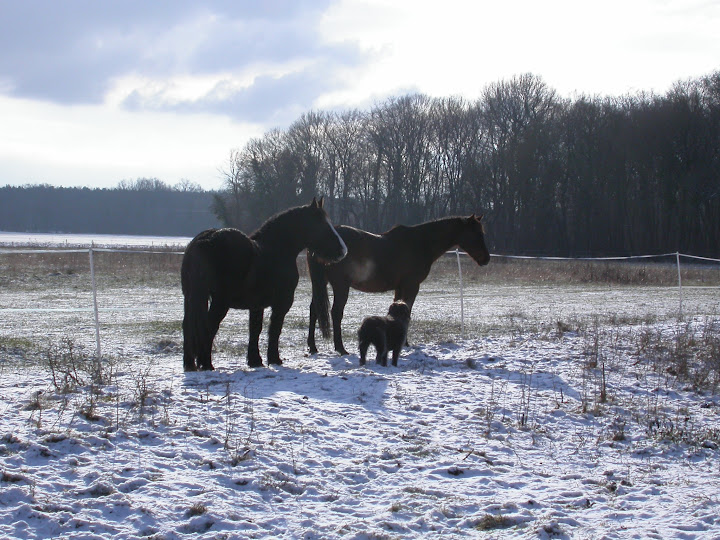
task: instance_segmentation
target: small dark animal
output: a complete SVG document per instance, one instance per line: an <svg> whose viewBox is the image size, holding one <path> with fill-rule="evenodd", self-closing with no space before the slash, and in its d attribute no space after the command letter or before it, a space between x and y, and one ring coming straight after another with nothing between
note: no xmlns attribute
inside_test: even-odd
<svg viewBox="0 0 720 540"><path fill-rule="evenodd" d="M350 288L366 292L381 292L394 290L394 300L404 300L411 310L421 283L426 279L433 263L449 249L456 246L467 252L478 265L487 265L491 258L484 241L484 230L481 218L474 215L467 217L448 217L412 226L399 225L380 235L374 234L348 226L338 226L337 230L348 248L348 256L338 263L325 263L309 254L308 265L313 290L310 308L309 330L307 342L310 353L316 353L315 328L317 321L324 337L328 337L330 332L329 311L331 311L335 351L342 355L348 354L343 345L341 323ZM328 281L333 289L333 302L330 310L327 288Z"/></svg>
<svg viewBox="0 0 720 540"><path fill-rule="evenodd" d="M312 255L329 263L341 260L347 254L347 247L328 219L321 197L319 203L315 198L309 205L292 208L271 218L249 236L236 229L209 229L198 234L187 246L182 263L181 280L184 298L183 341L185 371L212 370L211 353L213 341L220 324L230 308L249 310L249 339L247 353L248 366L255 367L262 365L258 342L262 328L264 308L270 307L272 312L268 334L268 364L282 364L277 347L285 315L293 304L295 290L299 279L296 257L306 247Z"/></svg>
<svg viewBox="0 0 720 540"><path fill-rule="evenodd" d="M396 301L391 304L387 316L371 316L364 319L358 333L360 357L360 365L364 365L366 361L367 350L372 343L376 350L376 362L383 366L387 366L388 351L392 351L392 365L396 366L402 348L406 341L407 332L410 320L410 307L403 301Z"/></svg>

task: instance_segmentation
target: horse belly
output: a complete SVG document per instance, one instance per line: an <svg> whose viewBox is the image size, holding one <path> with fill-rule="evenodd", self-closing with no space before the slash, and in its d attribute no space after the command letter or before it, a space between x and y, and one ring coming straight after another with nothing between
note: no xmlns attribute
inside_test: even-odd
<svg viewBox="0 0 720 540"><path fill-rule="evenodd" d="M361 259L350 263L348 270L348 274L354 287L360 290L363 290L363 286L370 286L375 279L376 271L376 266L373 260L369 259Z"/></svg>
<svg viewBox="0 0 720 540"><path fill-rule="evenodd" d="M348 269L348 274L352 288L364 292L381 292L393 289L395 288L390 275L377 265L375 261L371 259L362 259L357 261L353 261Z"/></svg>
<svg viewBox="0 0 720 540"><path fill-rule="evenodd" d="M291 272L283 272L276 269L260 266L251 270L244 281L237 288L231 296L231 307L238 309L262 309L287 304L292 305L294 294L298 281L298 275Z"/></svg>

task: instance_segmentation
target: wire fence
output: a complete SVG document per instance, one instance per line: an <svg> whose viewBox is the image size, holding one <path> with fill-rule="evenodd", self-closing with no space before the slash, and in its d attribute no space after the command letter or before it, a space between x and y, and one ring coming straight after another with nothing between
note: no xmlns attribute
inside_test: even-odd
<svg viewBox="0 0 720 540"><path fill-rule="evenodd" d="M95 263L95 252L112 253L154 254L173 255L183 255L184 251L169 249L160 250L154 249L103 247L96 247L93 242L88 248L0 248L0 255L9 254L41 254L48 253L77 254L88 253L91 278L92 298L92 308L94 320L96 354L99 359L102 355L100 329L100 315L98 307L98 292ZM600 257L575 257L535 256L500 254L491 254L492 258L515 260L576 261L625 261L659 259L673 257L677 267L678 319L683 319L683 289L681 269L681 258L709 263L720 263L719 259L675 252L669 253L628 256ZM467 253L456 249L445 254L456 256L458 269L461 336L465 335L465 304L463 275L461 257L467 257Z"/></svg>
<svg viewBox="0 0 720 540"><path fill-rule="evenodd" d="M491 254L491 257L518 260L536 260L559 261L622 261L656 259L672 257L675 259L677 268L678 305L678 318L683 319L683 293L681 267L681 258L701 261L706 262L715 262L720 263L720 259L698 256L676 252L669 253L627 256L597 257L569 257L547 256L533 256L498 254ZM460 262L460 255L468 255L457 248L454 252L457 258L458 266L460 290L461 314L461 335L464 335L464 309L462 269Z"/></svg>

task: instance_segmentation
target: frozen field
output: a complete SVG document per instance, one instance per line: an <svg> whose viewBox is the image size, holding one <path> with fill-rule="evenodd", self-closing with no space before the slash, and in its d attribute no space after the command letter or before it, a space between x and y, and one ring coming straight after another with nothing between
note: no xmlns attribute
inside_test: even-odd
<svg viewBox="0 0 720 540"><path fill-rule="evenodd" d="M683 319L678 319L678 288L657 285L535 284L493 279L492 263L482 279L465 264L464 328L462 332L457 274L445 269L424 283L413 312L409 342L397 368L358 367L357 354L337 358L329 342L319 340L319 355L305 353L309 284L303 276L281 337L282 368L246 368L247 312L231 312L221 327L214 355L215 373L182 373L182 297L176 273L152 260L141 270L98 263L98 297L103 363L94 362L95 336L91 289L82 254L68 262L27 265L13 259L0 277L0 537L35 538L502 538L720 538L720 398L716 392L720 368L720 288L697 285L683 288ZM368 295L352 291L344 322L346 348L356 353L354 333L365 315L386 313L392 295Z"/></svg>

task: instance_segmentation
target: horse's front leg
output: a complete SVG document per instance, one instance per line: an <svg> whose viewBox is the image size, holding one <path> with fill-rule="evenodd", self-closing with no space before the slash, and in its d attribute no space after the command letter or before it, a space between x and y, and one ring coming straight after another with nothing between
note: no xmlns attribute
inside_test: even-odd
<svg viewBox="0 0 720 540"><path fill-rule="evenodd" d="M286 314L289 310L289 308L284 306L281 307L273 306L268 334L268 353L267 351L268 364L282 365L282 361L279 354L279 339Z"/></svg>
<svg viewBox="0 0 720 540"><path fill-rule="evenodd" d="M411 311L419 291L420 283L413 283L407 284L407 283L395 290L394 301L402 300L407 304ZM404 346L409 346L409 341L406 333L406 335Z"/></svg>
<svg viewBox="0 0 720 540"><path fill-rule="evenodd" d="M247 355L247 362L249 367L260 367L263 365L259 350L259 337L262 330L263 318L263 309L259 309L255 310L250 310L249 321L249 337Z"/></svg>

